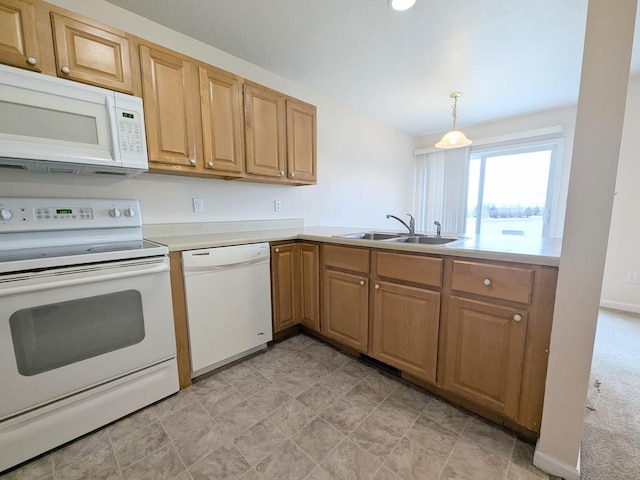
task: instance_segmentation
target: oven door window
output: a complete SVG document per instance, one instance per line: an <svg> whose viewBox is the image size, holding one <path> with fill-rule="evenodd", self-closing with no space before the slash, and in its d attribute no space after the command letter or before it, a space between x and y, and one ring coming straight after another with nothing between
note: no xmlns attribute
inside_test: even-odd
<svg viewBox="0 0 640 480"><path fill-rule="evenodd" d="M24 376L32 376L130 346L141 342L145 336L143 311L141 294L136 289L112 293L28 308L17 311L10 316L10 328L19 373Z"/></svg>

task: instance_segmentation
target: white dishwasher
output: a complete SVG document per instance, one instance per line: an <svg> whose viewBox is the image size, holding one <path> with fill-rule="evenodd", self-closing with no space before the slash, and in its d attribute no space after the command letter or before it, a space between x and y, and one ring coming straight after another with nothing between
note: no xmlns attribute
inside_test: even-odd
<svg viewBox="0 0 640 480"><path fill-rule="evenodd" d="M185 251L182 254L192 378L224 365L266 347L266 343L272 339L271 293L270 280L270 251L268 243L253 244Z"/></svg>

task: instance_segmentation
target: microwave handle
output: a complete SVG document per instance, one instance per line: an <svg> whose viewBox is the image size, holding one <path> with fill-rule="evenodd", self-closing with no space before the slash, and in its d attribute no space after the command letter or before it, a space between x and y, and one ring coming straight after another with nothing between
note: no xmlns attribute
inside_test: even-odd
<svg viewBox="0 0 640 480"><path fill-rule="evenodd" d="M44 290L81 285L92 283L126 278L163 272L169 270L169 264L162 263L154 266L121 273L116 273L94 276L89 278L85 277L49 282L44 282L36 284L19 286L0 289L0 297L4 297L17 294L28 293Z"/></svg>
<svg viewBox="0 0 640 480"><path fill-rule="evenodd" d="M115 106L114 97L110 94L106 96L106 104L111 134L113 157L116 162L121 162L121 156L117 125L117 121L116 117L117 113Z"/></svg>

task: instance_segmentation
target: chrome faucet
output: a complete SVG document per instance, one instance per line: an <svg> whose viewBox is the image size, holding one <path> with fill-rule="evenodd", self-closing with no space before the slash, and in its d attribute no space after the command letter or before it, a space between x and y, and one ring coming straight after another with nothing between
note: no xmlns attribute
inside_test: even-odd
<svg viewBox="0 0 640 480"><path fill-rule="evenodd" d="M438 220L434 221L434 225L436 225L437 229L436 233L436 237L439 238L441 237L441 224Z"/></svg>
<svg viewBox="0 0 640 480"><path fill-rule="evenodd" d="M409 225L404 221L396 216L388 214L387 213L386 218L393 218L397 220L405 226L409 231L410 236L415 234L415 221L414 217L410 214L406 214L410 217Z"/></svg>

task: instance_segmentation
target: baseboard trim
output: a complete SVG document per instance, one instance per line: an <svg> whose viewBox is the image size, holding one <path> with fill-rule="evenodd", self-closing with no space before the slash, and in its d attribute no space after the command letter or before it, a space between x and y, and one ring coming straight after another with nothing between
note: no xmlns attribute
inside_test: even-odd
<svg viewBox="0 0 640 480"><path fill-rule="evenodd" d="M604 300L601 299L600 303L600 307L628 312L633 313L640 313L640 305Z"/></svg>
<svg viewBox="0 0 640 480"><path fill-rule="evenodd" d="M573 467L564 463L547 453L536 448L533 461L534 466L547 473L553 475L558 476L566 480L580 480L580 451L578 457L577 466Z"/></svg>

